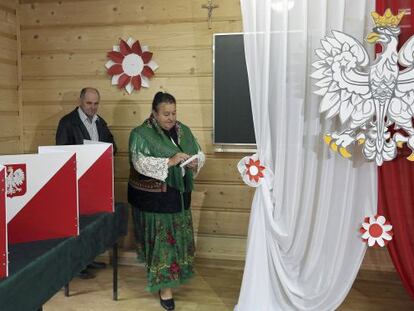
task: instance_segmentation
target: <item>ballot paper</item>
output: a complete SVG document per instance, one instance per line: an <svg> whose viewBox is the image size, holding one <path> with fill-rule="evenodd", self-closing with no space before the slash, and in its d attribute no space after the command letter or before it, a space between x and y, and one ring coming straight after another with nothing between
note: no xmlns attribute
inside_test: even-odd
<svg viewBox="0 0 414 311"><path fill-rule="evenodd" d="M180 167L184 167L185 166L191 162L196 159L198 160L199 159L199 155L197 154L196 154L192 156L185 161L180 164Z"/></svg>

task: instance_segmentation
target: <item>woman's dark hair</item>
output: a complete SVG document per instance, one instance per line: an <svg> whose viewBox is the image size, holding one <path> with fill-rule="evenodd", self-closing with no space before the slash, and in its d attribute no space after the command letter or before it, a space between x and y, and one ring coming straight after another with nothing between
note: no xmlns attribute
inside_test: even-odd
<svg viewBox="0 0 414 311"><path fill-rule="evenodd" d="M158 112L158 107L161 103L165 103L176 104L176 100L175 99L171 94L165 92L161 92L161 91L155 94L152 104L152 110Z"/></svg>

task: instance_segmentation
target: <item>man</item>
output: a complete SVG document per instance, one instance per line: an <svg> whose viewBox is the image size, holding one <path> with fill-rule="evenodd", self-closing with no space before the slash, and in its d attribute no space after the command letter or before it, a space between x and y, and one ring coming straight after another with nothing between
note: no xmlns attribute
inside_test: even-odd
<svg viewBox="0 0 414 311"><path fill-rule="evenodd" d="M56 135L56 145L66 145L83 144L83 139L112 143L114 149L114 153L116 153L116 146L112 135L104 119L97 115L100 97L98 90L93 88L88 87L81 90L79 101L79 107L63 117L62 118L59 123Z"/></svg>
<svg viewBox="0 0 414 311"><path fill-rule="evenodd" d="M70 145L83 144L83 140L89 140L105 142L113 144L114 155L116 151L116 147L113 136L110 131L104 119L97 114L100 99L100 95L97 89L89 87L80 90L79 106L74 110L60 119L56 135L56 145ZM79 273L79 277L86 279L96 277L91 272L86 269ZM95 261L88 265L88 268L105 268L105 263Z"/></svg>

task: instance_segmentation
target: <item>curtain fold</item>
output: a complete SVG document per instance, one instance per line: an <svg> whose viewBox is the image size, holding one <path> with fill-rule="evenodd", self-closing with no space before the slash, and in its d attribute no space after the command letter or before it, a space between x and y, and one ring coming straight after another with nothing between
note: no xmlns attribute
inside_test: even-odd
<svg viewBox="0 0 414 311"><path fill-rule="evenodd" d="M394 238L387 246L392 260L405 288L414 300L414 242L412 238L414 235L414 198L412 194L414 193L414 166L403 157L399 157L391 162L384 163L382 167L378 169L379 189L379 205L378 210L380 214L385 216L393 226ZM405 153L407 157L410 153L407 149Z"/></svg>
<svg viewBox="0 0 414 311"><path fill-rule="evenodd" d="M342 30L363 42L364 33L371 8L363 1L352 0L344 1L241 0L246 58L254 124L259 158L273 174L265 175L265 181L256 191L252 205L247 244L246 262L239 300L235 310L239 311L298 310L333 310L342 302L352 285L364 256L366 247L361 241L358 231L365 216L376 214L377 208L377 179L375 164L364 162L360 152L355 152L352 162L330 153L322 138L324 131L338 126L336 121L324 121L319 114L320 97L312 94L311 64L315 59L314 50L320 46L320 41L331 29Z"/></svg>
<svg viewBox="0 0 414 311"><path fill-rule="evenodd" d="M378 208L379 213L385 216L392 224L394 233L393 240L387 245L391 258L405 288L411 297L414 299L414 242L412 238L414 234L414 198L412 194L414 193L414 164L406 159L411 152L405 145L403 149L398 150L398 155L396 159L378 168L379 191ZM376 0L376 11L382 15L389 6L395 15L399 9L414 9L414 2L409 3L405 1ZM405 16L404 20L411 18L411 27L402 27L399 39L399 48L413 35L414 19L414 14L410 16Z"/></svg>

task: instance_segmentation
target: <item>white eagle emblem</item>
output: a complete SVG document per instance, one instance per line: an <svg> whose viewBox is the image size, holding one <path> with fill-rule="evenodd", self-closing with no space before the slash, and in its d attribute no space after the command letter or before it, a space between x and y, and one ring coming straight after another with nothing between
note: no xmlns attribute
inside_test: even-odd
<svg viewBox="0 0 414 311"><path fill-rule="evenodd" d="M25 170L25 166L24 163L19 165L6 165L7 169L6 178L7 197L19 196L24 195L26 191Z"/></svg>
<svg viewBox="0 0 414 311"><path fill-rule="evenodd" d="M376 25L367 37L367 43L381 43L382 51L370 66L368 53L358 40L340 31L332 31L333 37L326 36L321 42L322 48L315 50L319 60L312 64L317 70L310 76L319 80L316 84L320 89L314 93L323 96L320 106L320 113L325 112L327 120L339 114L339 118L345 129L338 132L326 133L324 140L334 151L338 151L345 158L352 157L347 147L355 143L363 144L362 152L366 159L375 161L378 166L382 165L384 161L390 161L396 157L396 146L402 147L405 142L411 150L411 154L407 159L414 162L414 131L412 121L414 109L414 36L409 39L397 53L398 38L400 31L399 24L404 15L404 11L394 16L388 8L382 16L375 12L370 13ZM400 130L392 135L387 128L394 124L395 130ZM406 68L400 71L399 64Z"/></svg>

